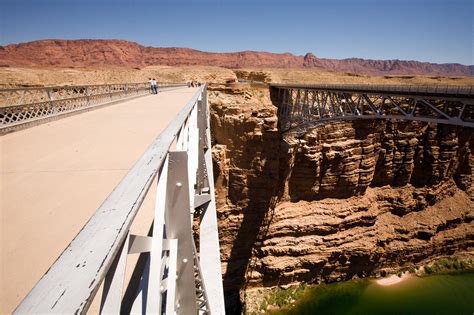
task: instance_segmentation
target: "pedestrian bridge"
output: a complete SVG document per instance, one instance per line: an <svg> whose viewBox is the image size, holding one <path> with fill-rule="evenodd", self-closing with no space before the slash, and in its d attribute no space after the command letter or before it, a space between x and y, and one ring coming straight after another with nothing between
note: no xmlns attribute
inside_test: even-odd
<svg viewBox="0 0 474 315"><path fill-rule="evenodd" d="M15 89L0 90L1 200L1 313L33 314L42 313L71 314L90 312L96 313L225 314L213 179L207 86L189 87L182 84L159 84L159 95L150 95L148 84L116 84L107 85ZM474 127L474 97L472 88L430 88L311 85L270 85L272 101L278 106L280 128L283 132L341 119L404 119Z"/></svg>
<svg viewBox="0 0 474 315"><path fill-rule="evenodd" d="M146 84L114 85L3 90L0 110L2 163L1 172L1 252L2 313L38 313L74 314L87 312L113 313L224 314L224 306L211 159L209 122L206 86L191 87L161 83L159 95L150 95Z"/></svg>

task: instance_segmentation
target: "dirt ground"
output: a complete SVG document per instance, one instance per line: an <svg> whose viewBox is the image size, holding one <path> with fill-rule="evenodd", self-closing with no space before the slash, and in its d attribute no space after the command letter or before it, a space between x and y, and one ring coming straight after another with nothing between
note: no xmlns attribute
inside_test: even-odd
<svg viewBox="0 0 474 315"><path fill-rule="evenodd" d="M430 76L417 76L413 75L399 76L390 75L384 76L373 76L351 73L343 73L324 70L294 69L239 69L235 71L239 77L268 82L287 83L300 83L343 84L390 84L397 85L401 84L416 85L474 85L474 77L452 77Z"/></svg>
<svg viewBox="0 0 474 315"><path fill-rule="evenodd" d="M360 84L392 84L451 85L474 85L474 77L412 76L372 76L349 73L341 73L324 70L286 69L239 69L233 70L219 67L203 66L183 66L179 67L161 66L152 66L141 69L113 68L69 68L47 67L0 67L0 88L24 86L63 85L97 84L134 82L144 82L153 77L160 82L179 82L196 81L212 83L223 83L228 80L238 78L279 83L315 83Z"/></svg>

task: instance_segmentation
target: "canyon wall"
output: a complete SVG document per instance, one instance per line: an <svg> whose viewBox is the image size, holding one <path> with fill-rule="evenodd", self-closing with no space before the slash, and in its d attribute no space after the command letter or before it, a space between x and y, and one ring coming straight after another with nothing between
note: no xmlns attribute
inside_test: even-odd
<svg viewBox="0 0 474 315"><path fill-rule="evenodd" d="M213 152L224 281L229 314L238 312L240 296L247 289L262 286L286 285L301 282L334 281L379 274L441 255L470 250L474 244L474 156L474 134L471 129L415 122L370 121L337 122L320 126L300 135L280 135L277 112L267 87L237 85L233 86L216 85L209 88L209 97L213 135Z"/></svg>

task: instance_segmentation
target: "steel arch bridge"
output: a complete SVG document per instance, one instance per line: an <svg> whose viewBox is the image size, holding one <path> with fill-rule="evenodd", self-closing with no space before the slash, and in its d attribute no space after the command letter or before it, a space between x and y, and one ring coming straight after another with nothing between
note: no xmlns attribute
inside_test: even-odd
<svg viewBox="0 0 474 315"><path fill-rule="evenodd" d="M274 104L278 105L278 114L281 130L284 132L312 126L329 121L363 119L388 119L418 121L445 124L474 128L474 86L446 86L374 85L314 85L292 84L271 84L271 96Z"/></svg>

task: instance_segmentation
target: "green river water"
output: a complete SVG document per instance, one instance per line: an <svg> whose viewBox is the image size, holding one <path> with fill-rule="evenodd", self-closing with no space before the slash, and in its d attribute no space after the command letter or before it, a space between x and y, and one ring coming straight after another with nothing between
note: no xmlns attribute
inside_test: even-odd
<svg viewBox="0 0 474 315"><path fill-rule="evenodd" d="M413 276L400 283L389 286L380 286L373 280L364 279L319 286L308 290L292 310L276 312L279 314L362 314L366 315L373 314L441 314L454 315L459 314L474 315L474 273L461 273L449 275L437 275L425 277L419 277Z"/></svg>

